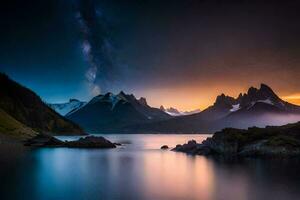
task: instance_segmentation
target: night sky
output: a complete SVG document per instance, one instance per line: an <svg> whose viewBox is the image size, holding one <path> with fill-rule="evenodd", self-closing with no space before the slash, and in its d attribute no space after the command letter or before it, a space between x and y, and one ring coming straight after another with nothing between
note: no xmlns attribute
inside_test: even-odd
<svg viewBox="0 0 300 200"><path fill-rule="evenodd" d="M260 82L268 84L282 97L289 101L300 104L300 5L295 1L284 1L275 3L270 1L176 1L158 0L144 1L106 0L101 1L81 0L46 0L22 1L10 0L0 5L0 70L36 92L47 102L62 102L72 98L87 100L95 95L109 91L116 92L123 90L128 93L134 93L137 97L145 96L149 104L155 106L173 106L183 110L202 109L213 103L216 96L221 93L236 96L251 86L259 87Z"/></svg>

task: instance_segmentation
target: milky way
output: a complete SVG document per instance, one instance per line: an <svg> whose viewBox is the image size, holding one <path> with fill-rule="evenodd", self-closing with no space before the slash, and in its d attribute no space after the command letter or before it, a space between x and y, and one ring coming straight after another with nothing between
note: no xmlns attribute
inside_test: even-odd
<svg viewBox="0 0 300 200"><path fill-rule="evenodd" d="M81 46L82 52L88 64L88 68L85 74L87 80L89 84L91 93L95 96L101 92L105 92L109 90L107 86L114 82L113 78L114 68L115 62L113 61L114 53L114 49L111 40L108 26L107 26L105 18L102 15L101 11L94 6L94 1L86 0L82 0L78 2L78 8L76 13L76 17L82 37Z"/></svg>
<svg viewBox="0 0 300 200"><path fill-rule="evenodd" d="M48 102L65 101L74 97L86 100L99 93L123 91L146 97L150 105L158 107L162 104L167 107L175 107L182 110L203 109L213 103L217 95L224 93L231 96L237 96L240 92L244 92L251 86L257 86L261 83L265 83L272 87L277 94L292 102L300 104L300 66L300 24L300 2L295 0L277 1L241 1L153 0L149 1L133 0L128 1L122 0L30 0L32 1L11 0L0 3L0 70L35 91Z"/></svg>

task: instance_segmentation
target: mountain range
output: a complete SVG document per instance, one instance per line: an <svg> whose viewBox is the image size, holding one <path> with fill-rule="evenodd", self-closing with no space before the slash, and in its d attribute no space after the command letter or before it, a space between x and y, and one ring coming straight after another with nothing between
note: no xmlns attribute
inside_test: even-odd
<svg viewBox="0 0 300 200"><path fill-rule="evenodd" d="M202 111L200 109L196 109L191 111L179 111L178 109L171 107L167 108L163 108L165 107L161 105L160 107L160 111L161 110L172 116L177 116L188 115L198 113Z"/></svg>
<svg viewBox="0 0 300 200"><path fill-rule="evenodd" d="M270 87L262 83L259 89L253 87L249 88L247 93L241 94L236 98L231 97L224 94L219 95L216 99L215 103L211 106L199 113L185 116L181 116L151 124L141 125L137 125L131 128L141 131L150 132L212 132L220 130L226 127L241 128L245 128L253 126L262 127L269 125L282 125L299 121L300 119L300 107L284 101L278 97Z"/></svg>
<svg viewBox="0 0 300 200"><path fill-rule="evenodd" d="M83 134L84 132L99 133L201 133L218 131L226 127L239 128L246 128L254 126L260 127L264 127L268 125L282 125L295 122L300 121L300 106L289 103L279 98L273 90L268 86L262 83L259 89L250 87L246 93L240 95L236 98L222 94L217 97L213 105L202 111L192 114L185 114L174 108L154 108L148 105L146 99L142 97L138 99L132 94L125 94L123 91L118 94L107 93L103 95L96 96L89 101L85 102L75 99L70 99L69 102L58 104L47 104L43 102L39 96L29 89L12 80L5 75L0 73L0 83L1 87L0 100L0 133L4 133L25 138L41 133L60 134Z"/></svg>
<svg viewBox="0 0 300 200"><path fill-rule="evenodd" d="M294 105L280 99L270 87L262 83L259 89L250 87L246 93L240 95L236 98L222 94L217 97L214 104L203 111L190 114L181 112L174 108L165 109L162 105L160 109L149 106L145 98L136 99L134 95L129 95L122 92L116 95L109 93L97 96L87 103L76 100L72 100L65 104L49 105L59 112L63 110L61 113L71 120L83 127L86 131L95 132L127 132L131 133L160 132L171 133L212 132L220 130L226 127L243 128L254 126L263 127L269 125L280 125L300 121L300 106Z"/></svg>
<svg viewBox="0 0 300 200"><path fill-rule="evenodd" d="M4 74L0 73L0 83L1 87L0 98L0 133L8 135L15 136L19 138L24 138L40 133L72 135L77 135L85 133L78 125L67 119L63 117L54 111L43 102L40 97L35 94L34 92L12 80Z"/></svg>
<svg viewBox="0 0 300 200"><path fill-rule="evenodd" d="M75 99L70 99L69 102L63 103L56 103L52 104L48 103L48 106L54 110L58 113L63 116L65 116L73 112L74 112L79 109L85 105L86 105L86 102Z"/></svg>
<svg viewBox="0 0 300 200"><path fill-rule="evenodd" d="M83 106L75 111L72 111L66 114L67 118L82 126L86 130L90 132L104 132L127 131L126 127L137 124L142 124L165 120L172 118L173 117L157 108L150 107L147 103L145 98L136 99L134 95L130 94L130 95L121 92L117 95L110 93L96 96Z"/></svg>

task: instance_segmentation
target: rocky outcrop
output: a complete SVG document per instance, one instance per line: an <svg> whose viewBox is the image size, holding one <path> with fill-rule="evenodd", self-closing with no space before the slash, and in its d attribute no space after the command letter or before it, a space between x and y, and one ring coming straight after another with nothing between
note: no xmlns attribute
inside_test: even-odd
<svg viewBox="0 0 300 200"><path fill-rule="evenodd" d="M207 155L211 154L211 150L208 146L204 144L200 144L198 143L194 140L189 140L188 143L181 145L180 144L175 147L172 151L184 152L185 153L192 154Z"/></svg>
<svg viewBox="0 0 300 200"><path fill-rule="evenodd" d="M75 141L62 141L52 136L47 135L43 134L40 134L36 136L26 141L25 141L24 145L26 146L41 147L58 147L79 148L116 148L116 145L103 137L99 136L100 137L92 136L83 137Z"/></svg>
<svg viewBox="0 0 300 200"><path fill-rule="evenodd" d="M213 137L208 138L201 143L200 144L193 140L190 141L186 144L176 146L173 151L183 152L196 155L210 155L214 156L237 157L235 156L242 157L256 156L265 157L279 157L300 156L300 122L279 127L255 128L250 128L246 130L229 128L223 130L214 134Z"/></svg>
<svg viewBox="0 0 300 200"><path fill-rule="evenodd" d="M160 148L163 150L169 149L170 148L166 145L164 145Z"/></svg>
<svg viewBox="0 0 300 200"><path fill-rule="evenodd" d="M75 141L65 142L67 147L74 148L115 148L116 146L116 145L103 137L99 136L98 137L94 136L86 136L88 137L80 138L80 139Z"/></svg>

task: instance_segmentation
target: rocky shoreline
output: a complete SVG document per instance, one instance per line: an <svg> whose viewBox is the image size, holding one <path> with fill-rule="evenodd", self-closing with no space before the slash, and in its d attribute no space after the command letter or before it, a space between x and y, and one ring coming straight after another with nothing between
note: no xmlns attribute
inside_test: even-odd
<svg viewBox="0 0 300 200"><path fill-rule="evenodd" d="M25 141L24 145L26 146L37 147L58 147L79 148L116 148L117 144L113 143L101 136L90 136L82 137L79 139L75 141L62 141L52 136L46 135L44 134L40 134L30 139Z"/></svg>
<svg viewBox="0 0 300 200"><path fill-rule="evenodd" d="M195 140L191 140L187 143L182 145L177 145L172 151L183 152L194 155L216 156L231 157L289 157L300 156L300 123L299 123L277 127L255 128L257 127L250 128L246 130L240 129L227 128L215 133L213 136L208 138L201 143L197 143Z"/></svg>

